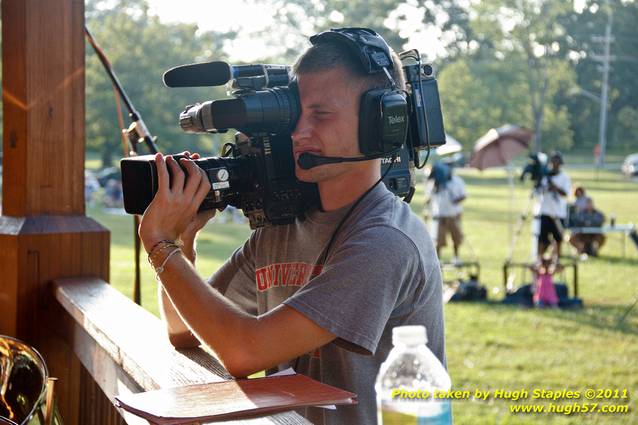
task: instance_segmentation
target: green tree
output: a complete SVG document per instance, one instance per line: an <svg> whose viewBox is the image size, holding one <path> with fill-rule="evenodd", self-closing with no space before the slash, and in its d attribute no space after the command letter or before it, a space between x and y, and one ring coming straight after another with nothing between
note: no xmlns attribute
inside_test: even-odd
<svg viewBox="0 0 638 425"><path fill-rule="evenodd" d="M625 106L617 113L616 121L617 129L615 133L617 137L616 143L618 147L628 150L631 148L636 149L636 141L638 141L638 109L629 106Z"/></svg>
<svg viewBox="0 0 638 425"><path fill-rule="evenodd" d="M471 149L475 141L491 128L510 123L533 128L534 120L530 99L530 91L527 79L527 62L523 56L513 53L504 59L484 60L476 58L459 59L445 67L439 78L442 105L445 121L446 131L462 142L466 149ZM569 115L565 105L558 105L553 102L545 102L545 119L541 136L547 141L545 148L570 149L572 142L572 135L569 125ZM548 98L553 99L571 86L574 77L568 66L560 65L550 70L553 77L547 88Z"/></svg>
<svg viewBox="0 0 638 425"><path fill-rule="evenodd" d="M407 39L388 29L383 23L398 4L395 0L353 0L349 1L339 0L249 0L249 3L257 5L267 5L269 9L274 10L274 22L261 32L256 34L269 45L276 46L281 46L281 53L275 58L290 63L309 45L308 37L320 31L335 27L352 26L373 28L379 32L393 48L399 51ZM280 30L285 27L285 31Z"/></svg>
<svg viewBox="0 0 638 425"><path fill-rule="evenodd" d="M499 61L488 61L465 59L459 59L445 67L440 75L439 81L446 131L455 137L469 150L477 139L491 128L507 123L529 126L531 123L527 99L527 88L523 79L525 63L521 61L510 61L509 66L505 66Z"/></svg>
<svg viewBox="0 0 638 425"><path fill-rule="evenodd" d="M526 78L529 89L529 97L535 134L535 148L540 151L544 125L544 120L548 119L546 104L551 102L549 90L550 82L553 76L549 71L560 67L560 39L566 34L559 18L573 12L571 3L560 0L488 0L475 4L474 10L478 16L473 23L476 32L484 33L492 41L495 58L503 58L512 54L521 55L527 63ZM555 117L548 118L554 122Z"/></svg>
<svg viewBox="0 0 638 425"><path fill-rule="evenodd" d="M612 58L609 82L608 146L612 151L616 148L627 150L630 146L625 139L631 132L627 133L627 116L631 114L630 109L638 109L638 81L635 77L638 64L638 5L635 1L617 0L587 0L582 11L561 17L561 22L566 30L566 36L561 39L561 50L573 65L577 76L576 86L600 95L602 76L599 59L603 52L603 47L600 37L604 34L609 12L613 14L612 41L610 47ZM577 146L590 148L598 142L599 120L599 104L576 94L579 90L573 90L568 106L572 119L572 126Z"/></svg>
<svg viewBox="0 0 638 425"><path fill-rule="evenodd" d="M411 0L405 1L383 0L250 0L251 4L260 5L266 4L274 12L275 22L258 35L272 45L283 46L282 52L277 59L291 61L308 46L308 37L313 34L334 27L356 26L372 28L379 32L395 50L400 51L409 48L418 48L423 46L406 45L411 34L408 23L414 23L414 16L418 16L421 21L420 30L435 28L441 31L442 37L437 42L442 44L446 51L445 60L451 60L455 57L477 51L481 37L475 33L470 23L470 10L467 6L467 2L460 0L445 0L434 2L427 0ZM282 27L287 30L281 32Z"/></svg>
<svg viewBox="0 0 638 425"><path fill-rule="evenodd" d="M186 134L179 128L178 117L184 106L199 101L226 97L222 88L202 89L169 89L162 84L162 72L174 66L186 63L223 58L222 37L213 33L198 34L196 24L163 24L157 17L148 15L148 6L145 0L119 0L115 3L91 0L86 5L86 24L105 53L129 97L153 134L159 138L158 146L162 152L178 152L186 149L195 150L207 154L217 154L221 138L217 136L195 136ZM86 76L86 129L88 149L100 151L104 165L110 164L113 159L121 157L123 153L113 91L110 81L92 48L87 43ZM145 146L139 146L140 153L147 153ZM124 109L126 127L130 122Z"/></svg>

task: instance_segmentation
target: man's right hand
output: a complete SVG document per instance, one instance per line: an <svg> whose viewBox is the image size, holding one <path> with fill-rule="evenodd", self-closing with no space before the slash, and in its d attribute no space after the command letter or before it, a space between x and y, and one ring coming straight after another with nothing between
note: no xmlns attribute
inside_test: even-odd
<svg viewBox="0 0 638 425"><path fill-rule="evenodd" d="M199 232L216 214L216 209L199 212L188 225L186 229L179 236L179 240L183 243L182 251L187 258L194 264L196 256L195 241ZM200 158L200 154L196 153L190 154L190 152L186 151L180 154L190 159L195 160Z"/></svg>

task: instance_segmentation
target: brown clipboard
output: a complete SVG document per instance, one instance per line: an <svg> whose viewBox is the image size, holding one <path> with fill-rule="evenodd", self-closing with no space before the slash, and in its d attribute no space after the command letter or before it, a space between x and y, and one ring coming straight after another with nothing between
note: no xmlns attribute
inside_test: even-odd
<svg viewBox="0 0 638 425"><path fill-rule="evenodd" d="M198 384L125 395L115 396L118 406L155 424L162 425L184 424L203 421L224 420L273 413L308 406L357 404L356 394L327 385L300 374L226 381L204 384Z"/></svg>

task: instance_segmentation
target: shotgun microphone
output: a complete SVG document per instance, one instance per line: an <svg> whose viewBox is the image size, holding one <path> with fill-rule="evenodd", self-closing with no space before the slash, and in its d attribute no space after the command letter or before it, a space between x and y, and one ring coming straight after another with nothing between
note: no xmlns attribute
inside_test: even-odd
<svg viewBox="0 0 638 425"><path fill-rule="evenodd" d="M266 83L270 79L276 79L273 84L283 85L288 84L288 73L289 67L285 65L264 64L252 65L242 65L234 66L222 61L214 61L210 62L181 65L170 69L164 73L163 80L166 86L171 87L187 87L220 86L225 84L231 80L239 78L262 76L266 76Z"/></svg>

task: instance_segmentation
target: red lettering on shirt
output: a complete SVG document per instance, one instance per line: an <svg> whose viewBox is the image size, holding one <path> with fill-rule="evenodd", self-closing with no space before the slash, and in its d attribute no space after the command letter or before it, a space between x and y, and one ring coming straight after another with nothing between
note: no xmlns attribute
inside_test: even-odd
<svg viewBox="0 0 638 425"><path fill-rule="evenodd" d="M266 270L264 268L256 270L256 282L258 290L261 291L268 289L267 281L266 276Z"/></svg>
<svg viewBox="0 0 638 425"><path fill-rule="evenodd" d="M296 263L277 263L262 267L256 270L255 274L255 278L258 291L262 292L278 286L303 286L312 278L320 274L322 270L322 266L308 263L295 262Z"/></svg>

